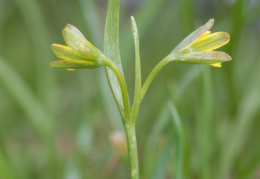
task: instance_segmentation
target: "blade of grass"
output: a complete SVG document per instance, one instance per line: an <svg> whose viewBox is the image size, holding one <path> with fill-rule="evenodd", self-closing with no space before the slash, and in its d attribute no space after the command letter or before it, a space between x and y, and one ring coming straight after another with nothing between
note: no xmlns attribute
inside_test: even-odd
<svg viewBox="0 0 260 179"><path fill-rule="evenodd" d="M258 113L260 105L259 100L260 102L259 95L259 87L255 87L255 88L250 89L243 97L238 107L238 112L235 118L236 119L236 123L234 124L230 134L232 135L228 139L230 142L226 145L220 160L219 178L224 178L231 172L231 168L234 163L236 158L241 150L242 147L246 139L248 132L250 129L252 124L255 117Z"/></svg>
<svg viewBox="0 0 260 179"><path fill-rule="evenodd" d="M213 113L213 92L212 81L211 68L207 66L203 71L203 103L201 123L201 137L200 135L201 143L201 147L200 152L201 150L202 164L202 178L205 179L210 179L211 177L211 173L209 161L210 161L211 149L212 133Z"/></svg>
<svg viewBox="0 0 260 179"><path fill-rule="evenodd" d="M259 2L256 6L252 7L251 8L248 12L247 10L247 14L245 15L246 19L247 20L245 20L247 24L250 23L251 23L256 20L260 18L260 5Z"/></svg>
<svg viewBox="0 0 260 179"><path fill-rule="evenodd" d="M250 162L251 163L244 164L243 167L238 175L238 179L253 178L252 176L254 173L255 172L259 169L260 165L260 152L259 154L260 149L259 147L257 148L253 152L251 151L253 158Z"/></svg>
<svg viewBox="0 0 260 179"><path fill-rule="evenodd" d="M198 79L203 72L203 69L198 67L199 66L194 66L189 68L186 73L182 75L180 79L178 80L178 84L177 82L172 85L174 86L170 86L169 91L170 95L171 93L171 98L176 104L181 103L183 102L183 98L182 98L185 94L187 90L194 81ZM188 159L184 162L183 166L183 170L185 170L185 173L183 173L183 178L191 178L192 176L190 169L190 163L191 159L189 159L189 157L187 157ZM190 143L186 143L187 147L185 148L189 149L191 148Z"/></svg>
<svg viewBox="0 0 260 179"><path fill-rule="evenodd" d="M51 52L49 48L50 44L49 36L50 36L47 30L47 25L43 16L42 10L40 6L37 1L31 0L15 0L17 6L21 12L26 24L32 38L33 45L36 62L37 90L39 97L43 102L44 106L48 108L49 112L53 112L58 105L56 105L56 96L53 92L55 87L55 80L52 69L51 71L48 64L51 57Z"/></svg>
<svg viewBox="0 0 260 179"><path fill-rule="evenodd" d="M179 0L180 11L181 15L180 16L182 20L181 20L184 32L184 34L185 36L189 34L193 31L193 25L194 19L193 21L194 14L192 6L193 6L192 3L194 1L188 0Z"/></svg>
<svg viewBox="0 0 260 179"><path fill-rule="evenodd" d="M184 160L185 146L185 133L182 124L181 119L178 112L176 108L172 102L168 102L168 105L170 109L172 117L173 126L176 134L176 138L174 142L175 148L175 162L174 166L175 166L174 174L174 178L177 179L182 179L183 177L182 173L183 173Z"/></svg>
<svg viewBox="0 0 260 179"><path fill-rule="evenodd" d="M89 33L90 41L92 42L98 47L102 45L102 37L103 35L101 30L102 26L100 22L101 22L99 18L98 17L98 10L95 4L96 1L94 0L78 0L84 20L86 27L89 31L90 35Z"/></svg>
<svg viewBox="0 0 260 179"><path fill-rule="evenodd" d="M260 146L258 143L257 145L254 149L253 147L250 153L252 153L251 155L253 156L251 161L244 164L243 165L243 169L239 175L239 178L241 179L248 178L252 178L253 172L254 172L259 168L260 164L260 155L259 150ZM258 63L254 65L254 67L252 70L253 72L249 78L250 81L249 82L247 88L247 93L244 93L249 95L250 91L254 91L253 89L258 90L256 89L260 89L260 82L258 78L254 78L257 76L260 76L260 71L258 70L260 66L260 61L258 61ZM257 105L256 108L253 112L257 113ZM247 128L251 128L250 126ZM260 55L259 53L258 56ZM259 97L258 98L260 101ZM255 119L250 119L253 120ZM259 106L258 107L259 109ZM249 112L248 113L249 115Z"/></svg>
<svg viewBox="0 0 260 179"><path fill-rule="evenodd" d="M8 65L2 57L0 57L0 81L10 95L19 105L25 112L27 114L29 122L33 125L35 129L41 136L43 138L47 139L53 131L52 130L53 124L53 120L52 119L36 99L36 98L30 88L26 84L23 80L15 71L12 67Z"/></svg>
<svg viewBox="0 0 260 179"><path fill-rule="evenodd" d="M27 116L28 121L32 126L36 133L37 133L44 143L44 148L45 146L48 153L49 161L49 166L53 173L60 172L56 171L56 167L57 163L53 140L53 132L54 134L53 125L53 120L39 102L33 94L33 93L27 84L23 80L14 70L11 66L8 65L2 57L0 57L0 82L16 103L20 106Z"/></svg>
<svg viewBox="0 0 260 179"><path fill-rule="evenodd" d="M20 178L19 175L16 175L16 172L12 165L10 164L8 160L5 156L1 150L0 151L0 178L7 179L18 179Z"/></svg>
<svg viewBox="0 0 260 179"><path fill-rule="evenodd" d="M182 98L182 97L192 82L193 82L199 77L202 72L201 68L199 68L196 66L192 66L185 72L178 81L178 84L177 82L173 84L174 85L170 87L170 93L173 101L177 104Z"/></svg>
<svg viewBox="0 0 260 179"><path fill-rule="evenodd" d="M232 15L232 30L230 34L231 38L230 42L229 43L226 47L225 52L227 52L231 57L235 56L236 51L239 43L241 39L241 36L245 26L245 19L244 8L245 0L237 0L232 10L233 10ZM227 67L226 74L228 82L228 87L232 93L230 93L229 105L228 105L230 108L230 110L234 110L235 107L238 102L236 96L235 97L236 91L236 90L232 77L232 66L231 68L232 63L229 63L225 66Z"/></svg>
<svg viewBox="0 0 260 179"><path fill-rule="evenodd" d="M167 174L166 176L167 172L166 174L167 169L167 165L170 157L172 144L168 139L167 144L165 144L165 146L161 151L159 157L158 155L158 160L157 164L153 173L154 173L152 179L159 179L166 178Z"/></svg>
<svg viewBox="0 0 260 179"><path fill-rule="evenodd" d="M244 8L245 0L237 0L234 6L232 16L232 31L230 34L230 35L232 38L232 39L229 43L228 47L230 47L226 50L228 50L228 55L229 53L232 57L233 56L241 38L240 39L243 29L243 28L245 24L245 19Z"/></svg>
<svg viewBox="0 0 260 179"><path fill-rule="evenodd" d="M158 142L161 134L168 124L170 117L169 119L170 114L168 109L166 105L164 105L161 109L159 114L157 118L157 120L155 120L155 124L152 126L154 126L149 135L149 136L145 149L143 163L145 164L143 167L143 174L142 174L144 178L148 179L152 178L155 165L156 165L156 157L158 152L157 147ZM153 150L150 149L155 149Z"/></svg>
<svg viewBox="0 0 260 179"><path fill-rule="evenodd" d="M79 167L78 169L77 162L74 160L76 159L70 159L66 164L65 175L64 179L81 179L82 177L81 173L79 171Z"/></svg>

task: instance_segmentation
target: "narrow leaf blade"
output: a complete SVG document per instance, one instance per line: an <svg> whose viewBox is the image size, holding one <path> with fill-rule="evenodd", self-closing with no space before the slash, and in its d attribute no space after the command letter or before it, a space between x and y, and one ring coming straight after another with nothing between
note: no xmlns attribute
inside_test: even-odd
<svg viewBox="0 0 260 179"><path fill-rule="evenodd" d="M136 23L133 16L132 18L131 16L131 21L133 34L135 47L135 92L134 96L133 111L133 119L136 119L138 112L139 106L141 102L141 86L142 88L141 79L141 65L140 58L139 43L139 39L137 27Z"/></svg>
<svg viewBox="0 0 260 179"><path fill-rule="evenodd" d="M107 57L111 60L113 61L113 62L120 70L122 73L122 69L119 50L119 0L109 0L108 3L107 8L107 12L105 24L104 41L104 52ZM114 73L113 72L110 68L106 67L106 72L109 84L118 106L122 109L123 109L123 100L120 86L118 81Z"/></svg>

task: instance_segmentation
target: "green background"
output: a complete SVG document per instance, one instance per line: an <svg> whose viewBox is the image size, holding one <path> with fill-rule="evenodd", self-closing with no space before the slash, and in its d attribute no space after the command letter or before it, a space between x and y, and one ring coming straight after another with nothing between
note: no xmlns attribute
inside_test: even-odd
<svg viewBox="0 0 260 179"><path fill-rule="evenodd" d="M133 98L134 84L134 46L131 31L130 16L134 15L139 31L143 82L155 65L162 59L187 35L213 17L216 20L211 32L224 31L231 35L231 42L220 49L230 55L234 60L223 64L223 68L215 68L205 65L190 65L171 63L164 68L155 79L142 103L137 121L137 136L140 164L140 178L145 179L162 179L174 178L180 155L184 157L184 165L181 167L184 179L256 179L260 178L260 62L260 1L254 0L193 0L122 0L120 12L120 47L122 63L131 99ZM128 178L128 165L127 156L118 155L119 151L115 149L115 142L124 145L121 141L111 141L111 135L116 131L122 134L123 127L105 77L104 68L71 72L63 69L52 69L47 64L57 59L49 48L52 43L65 44L61 32L65 25L69 23L79 28L86 38L98 48L103 50L103 34L107 0L0 0L0 179L50 179L75 179ZM181 119L181 127L176 127L176 117Z"/></svg>

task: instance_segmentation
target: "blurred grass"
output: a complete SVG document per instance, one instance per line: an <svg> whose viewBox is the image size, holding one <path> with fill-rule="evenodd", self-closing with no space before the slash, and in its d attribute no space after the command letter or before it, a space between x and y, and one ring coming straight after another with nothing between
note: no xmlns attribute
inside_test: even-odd
<svg viewBox="0 0 260 179"><path fill-rule="evenodd" d="M165 56L189 33L210 18L215 18L215 25L211 31L227 31L231 36L231 42L222 50L229 53L234 59L230 62L223 64L223 68L215 68L197 65L169 64L156 78L142 104L137 122L137 135L139 147L141 178L176 178L178 171L182 170L182 179L198 178L209 179L258 179L260 168L260 144L259 140L260 114L259 94L260 90L260 52L260 25L260 2L255 0L247 1L242 0L232 1L206 1L134 0L122 0L120 22L120 47L123 66L130 93L134 91L134 48L130 25L130 14L135 17L139 31L143 81L152 68ZM122 130L121 121L107 84L103 69L71 72L49 68L48 63L56 59L49 49L51 43L63 43L61 31L66 23L70 23L78 27L94 45L102 49L102 43L105 17L106 1L98 0L59 1L21 0L10 1L2 0L0 6L0 178L6 179L19 178L66 178L71 179L84 178L104 178L102 173L108 173L105 178L127 178L128 163L124 157L117 160L108 138L109 134L115 130ZM185 137L184 149L177 148L182 146L179 140L177 127L172 123L177 113L180 119ZM175 161L183 154L183 165ZM169 102L174 104L174 110L168 106ZM171 116L171 110L175 111L175 116ZM112 166L111 161L116 161Z"/></svg>

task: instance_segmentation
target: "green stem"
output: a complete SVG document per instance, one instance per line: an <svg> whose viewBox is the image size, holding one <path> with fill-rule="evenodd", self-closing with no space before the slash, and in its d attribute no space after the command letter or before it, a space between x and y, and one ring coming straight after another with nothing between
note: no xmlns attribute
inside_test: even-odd
<svg viewBox="0 0 260 179"><path fill-rule="evenodd" d="M139 179L139 172L138 157L137 144L136 140L135 123L135 118L134 120L130 119L130 112L129 99L126 84L124 79L120 71L119 70L110 60L106 59L106 62L107 66L111 68L117 77L117 78L119 82L122 93L124 105L125 116L124 116L121 114L123 120L124 127L126 134L128 149L129 160L130 168L130 178L133 179Z"/></svg>
<svg viewBox="0 0 260 179"><path fill-rule="evenodd" d="M128 147L128 152L130 168L130 179L139 179L139 173L138 156L137 145L136 136L135 127L135 123L127 122L126 122L124 126L126 134L127 141Z"/></svg>
<svg viewBox="0 0 260 179"><path fill-rule="evenodd" d="M104 59L104 60L107 66L114 72L117 77L117 79L118 79L122 94L124 106L124 113L121 110L120 113L123 119L128 119L130 118L130 105L129 101L128 92L124 78L121 72L115 65L113 62L105 58ZM123 113L124 114L126 115L124 117ZM126 122L124 120L122 121ZM116 98L115 99L116 101Z"/></svg>
<svg viewBox="0 0 260 179"><path fill-rule="evenodd" d="M142 88L141 92L141 96L140 100L141 102L146 93L148 89L154 78L162 68L166 65L174 58L172 54L171 54L167 56L156 65L147 78Z"/></svg>

